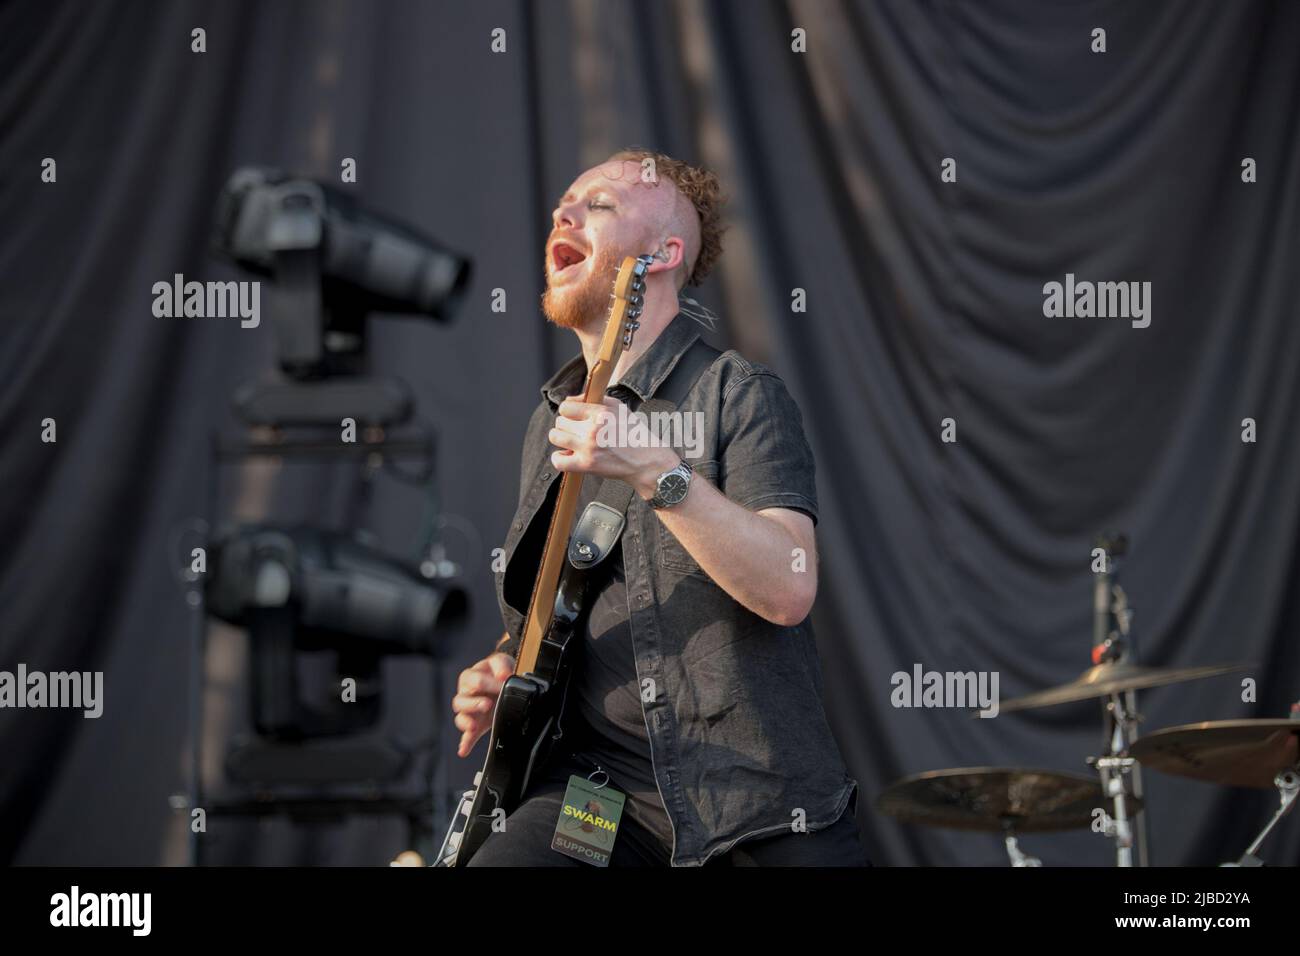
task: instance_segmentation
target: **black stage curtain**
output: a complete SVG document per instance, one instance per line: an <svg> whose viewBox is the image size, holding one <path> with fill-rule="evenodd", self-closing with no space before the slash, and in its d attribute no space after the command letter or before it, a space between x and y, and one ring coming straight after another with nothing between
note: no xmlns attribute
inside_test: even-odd
<svg viewBox="0 0 1300 956"><path fill-rule="evenodd" d="M463 312L448 326L381 318L371 325L375 368L407 379L438 434L440 497L469 572L474 617L441 666L447 676L483 654L499 632L488 564L515 502L519 441L540 381L576 348L539 318L542 246L552 202L577 173L622 145L647 144L718 168L732 193L730 249L699 297L725 318L718 340L776 368L800 402L820 468L822 581L815 617L834 728L865 796L858 817L875 861L893 864L1004 864L996 837L901 827L868 803L900 775L955 766L1027 766L1084 772L1101 739L1096 702L973 721L964 712L891 707L891 674L912 669L998 671L1003 698L1068 680L1088 665L1092 536L1106 527L1128 531L1133 546L1123 570L1143 662L1168 666L1249 660L1259 696L1244 702L1239 674L1143 694L1144 727L1281 714L1300 693L1297 595L1300 194L1300 5L1287 2L512 2L84 3L43 0L0 8L0 275L0 474L6 498L0 530L0 667L105 671L105 715L0 711L0 858L23 863L157 863L183 860L184 824L167 803L184 786L189 612L172 570L179 530L203 509L208 433L230 422L230 392L272 367L271 328L153 317L151 284L167 278L238 278L207 251L213 201L228 173L246 162L276 165L336 180L343 157L357 159L359 196L473 256L477 271ZM223 513L359 524L402 552L418 522L419 496L383 485L362 502L347 470L248 467L224 476ZM1147 774L1155 861L1209 865L1238 856L1277 798ZM304 831L247 827L222 841L220 859L262 862L381 862L401 845L400 830L360 824ZM1077 279L1151 282L1151 322L1043 316L1043 283ZM229 729L244 708L239 637L226 633L210 658L209 723ZM1048 863L1106 864L1110 845L1093 832L1025 840ZM1300 826L1284 825L1264 851L1276 863L1300 858ZM429 720L416 704L388 718L418 737ZM414 693L429 682L413 665L395 669ZM40 442L44 418L57 420L57 444ZM57 160L57 183L41 182L43 158ZM193 28L206 29L207 52L191 52ZM507 312L491 311L493 289L506 290ZM940 180L944 158L955 159L956 182ZM1254 159L1258 181L1242 182L1243 159ZM943 420L954 420L957 442L940 441ZM1106 52L1092 52L1094 28L1106 30ZM1256 421L1257 441L1242 442L1244 418Z"/></svg>

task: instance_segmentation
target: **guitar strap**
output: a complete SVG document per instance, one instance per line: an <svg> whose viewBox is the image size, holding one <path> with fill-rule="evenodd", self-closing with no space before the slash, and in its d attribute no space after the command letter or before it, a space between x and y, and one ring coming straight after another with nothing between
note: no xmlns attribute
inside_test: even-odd
<svg viewBox="0 0 1300 956"><path fill-rule="evenodd" d="M626 513L635 492L631 485L619 479L602 479L595 497L586 508L575 525L568 549L568 558L573 567L587 569L600 563L616 545L625 525ZM661 383L654 397L641 403L635 411L648 415L675 411L697 381L722 353L697 337Z"/></svg>

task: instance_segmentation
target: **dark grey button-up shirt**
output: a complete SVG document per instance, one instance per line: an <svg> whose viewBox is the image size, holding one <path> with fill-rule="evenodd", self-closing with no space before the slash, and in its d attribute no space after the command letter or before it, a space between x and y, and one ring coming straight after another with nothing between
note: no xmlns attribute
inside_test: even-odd
<svg viewBox="0 0 1300 956"><path fill-rule="evenodd" d="M654 775L675 833L672 865L699 865L744 839L781 834L800 824L815 832L839 819L858 784L848 773L824 713L822 680L813 633L807 622L790 628L773 624L744 608L713 582L640 496L633 497L622 542L636 670L642 687L652 680L653 701L643 703ZM724 352L700 378L679 406L681 412L703 412L702 454L689 458L697 480L711 481L730 499L751 510L779 507L802 510L817 520L814 463L797 406L776 374L732 352ZM542 399L530 421L524 442L519 503L505 543L506 571L496 577L498 596L510 641L501 649L516 653L537 559L514 561L517 549L546 503L555 474L548 437L562 399L582 392L587 368L580 354L542 386ZM651 397L699 333L694 321L679 314L608 393L634 409Z"/></svg>

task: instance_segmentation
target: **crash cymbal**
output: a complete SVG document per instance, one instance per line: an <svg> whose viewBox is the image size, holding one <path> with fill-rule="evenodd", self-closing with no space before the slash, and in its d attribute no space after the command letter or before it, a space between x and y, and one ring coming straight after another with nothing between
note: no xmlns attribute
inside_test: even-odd
<svg viewBox="0 0 1300 956"><path fill-rule="evenodd" d="M1244 663L1222 664L1180 668L1148 667L1121 661L1103 663L1092 667L1072 682L1000 703L998 708L1001 713L1025 709L1050 706L1108 696L1112 694L1216 676L1244 669L1250 665Z"/></svg>
<svg viewBox="0 0 1300 956"><path fill-rule="evenodd" d="M1257 788L1273 788L1276 773L1300 765L1300 720L1283 719L1247 719L1199 723L1167 728L1137 739L1128 752L1145 767L1171 774L1224 785Z"/></svg>
<svg viewBox="0 0 1300 956"><path fill-rule="evenodd" d="M1043 770L984 767L930 771L905 778L888 787L876 801L877 810L906 822L955 829L1019 834L1090 827L1096 810L1107 805L1099 781L1082 775ZM1140 810L1140 801L1130 797L1131 814Z"/></svg>

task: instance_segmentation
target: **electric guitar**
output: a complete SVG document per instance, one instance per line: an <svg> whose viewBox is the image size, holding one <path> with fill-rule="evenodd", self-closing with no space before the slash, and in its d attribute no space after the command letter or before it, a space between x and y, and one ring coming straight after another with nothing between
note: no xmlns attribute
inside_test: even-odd
<svg viewBox="0 0 1300 956"><path fill-rule="evenodd" d="M579 473L563 473L516 659L515 673L504 683L496 707L484 768L474 777L474 787L464 793L433 866L464 866L493 830L493 824L515 810L532 777L561 736L560 719L576 649L571 647L582 619L588 574L568 559L569 541L572 534L584 476ZM615 280L610 311L596 360L587 375L583 401L600 405L619 357L632 341L643 306L646 273L653 257L624 258Z"/></svg>

